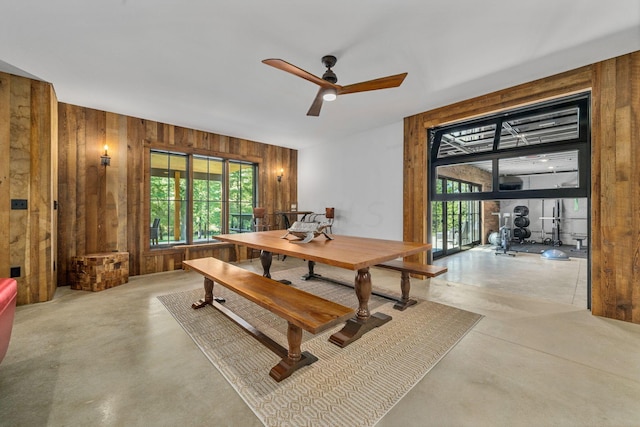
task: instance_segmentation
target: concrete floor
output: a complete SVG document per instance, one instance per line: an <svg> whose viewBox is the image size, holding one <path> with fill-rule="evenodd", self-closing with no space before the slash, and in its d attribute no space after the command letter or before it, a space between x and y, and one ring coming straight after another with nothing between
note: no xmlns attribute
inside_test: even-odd
<svg viewBox="0 0 640 427"><path fill-rule="evenodd" d="M449 273L431 281L412 280L413 295L483 314L484 318L379 422L378 426L640 426L640 325L595 317L586 308L586 261L549 262L529 253L512 257L496 256L482 247L436 262L449 265ZM60 287L52 302L19 307L7 356L0 366L0 426L261 426L260 422L155 297L162 294L200 287L203 280L195 273L177 271L131 278L129 283L97 294ZM399 275L392 271L372 269L373 285L398 291ZM272 271L304 264L288 257L286 261L275 261ZM329 267L319 266L316 271L327 274ZM258 261L245 264L259 270Z"/></svg>

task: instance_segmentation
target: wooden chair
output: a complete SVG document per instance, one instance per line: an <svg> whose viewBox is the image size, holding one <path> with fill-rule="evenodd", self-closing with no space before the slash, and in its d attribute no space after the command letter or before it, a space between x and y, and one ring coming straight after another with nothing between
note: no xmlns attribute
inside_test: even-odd
<svg viewBox="0 0 640 427"><path fill-rule="evenodd" d="M325 209L325 215L326 219L329 224L329 225L326 229L328 233L333 233L332 230L332 225L334 221L335 215L335 208L333 207L328 207L326 208Z"/></svg>
<svg viewBox="0 0 640 427"><path fill-rule="evenodd" d="M268 216L264 207L254 207L253 210L253 231L266 231L271 229L271 225L268 220ZM256 256L256 252L260 255L260 250L254 249L249 249L249 257L251 260Z"/></svg>
<svg viewBox="0 0 640 427"><path fill-rule="evenodd" d="M159 231L160 218L155 218L151 227L150 228L150 237L152 245L158 245Z"/></svg>
<svg viewBox="0 0 640 427"><path fill-rule="evenodd" d="M271 229L271 225L268 220L268 216L264 207L254 207L253 210L253 227L254 231L266 231Z"/></svg>

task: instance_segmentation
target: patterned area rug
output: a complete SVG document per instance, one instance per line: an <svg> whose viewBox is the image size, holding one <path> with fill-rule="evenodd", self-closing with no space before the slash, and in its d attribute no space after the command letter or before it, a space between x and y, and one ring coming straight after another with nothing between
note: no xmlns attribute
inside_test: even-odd
<svg viewBox="0 0 640 427"><path fill-rule="evenodd" d="M297 371L290 377L277 384L269 375L270 369L279 361L278 357L211 306L196 310L191 309L191 303L203 297L203 288L158 297L213 364L225 377L266 426L372 426L392 408L483 316L429 301L422 301L402 312L393 309L393 302L373 295L369 304L371 313L379 312L393 316L393 321L373 330L345 348L341 348L327 341L330 335L340 329L342 325L318 335L304 333L302 349L318 357L318 361ZM280 318L220 286L214 285L214 294L227 298L225 305L286 348L286 322ZM358 303L353 289L317 280L305 282L299 278L307 271L301 267L272 274L274 279L289 279L292 285L355 309Z"/></svg>

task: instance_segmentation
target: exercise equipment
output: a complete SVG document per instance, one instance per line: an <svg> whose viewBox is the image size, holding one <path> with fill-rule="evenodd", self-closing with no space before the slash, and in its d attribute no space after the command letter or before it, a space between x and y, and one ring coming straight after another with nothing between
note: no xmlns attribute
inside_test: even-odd
<svg viewBox="0 0 640 427"><path fill-rule="evenodd" d="M500 245L500 233L498 232L493 232L489 234L488 240L491 245L498 246Z"/></svg>
<svg viewBox="0 0 640 427"><path fill-rule="evenodd" d="M573 233L572 236L575 241L576 239L576 245L575 249L570 250L573 252L579 252L584 251L583 245L583 241L588 238L586 234L581 234Z"/></svg>
<svg viewBox="0 0 640 427"><path fill-rule="evenodd" d="M531 235L531 231L527 228L515 228L513 231L513 235L515 239L519 240L521 244L525 239L527 239L532 236Z"/></svg>
<svg viewBox="0 0 640 427"><path fill-rule="evenodd" d="M499 217L499 224L502 224L504 218L504 224L500 226L499 231L499 244L496 250L495 255L499 255L503 254L515 257L516 253L510 249L511 237L511 229L509 225L510 213L491 213Z"/></svg>
<svg viewBox="0 0 640 427"><path fill-rule="evenodd" d="M514 220L514 225L517 227L521 228L525 228L529 226L530 224L530 220L528 217L524 216L517 216Z"/></svg>
<svg viewBox="0 0 640 427"><path fill-rule="evenodd" d="M542 243L555 246L562 246L562 241L560 237L561 233L561 211L562 205L560 199L556 199L553 210L553 217L540 217L541 220L545 220L549 219L552 220L553 227L552 228L552 239L547 238ZM544 228L544 222L543 224L543 230Z"/></svg>
<svg viewBox="0 0 640 427"><path fill-rule="evenodd" d="M514 215L518 216L525 217L529 215L529 210L528 206L516 206L514 209Z"/></svg>
<svg viewBox="0 0 640 427"><path fill-rule="evenodd" d="M569 260L569 256L564 252L562 250L553 248L554 249L549 249L543 252L542 251L541 257L545 259L554 260L558 260L565 261Z"/></svg>
<svg viewBox="0 0 640 427"><path fill-rule="evenodd" d="M526 206L516 206L514 209L514 224L516 228L513 231L513 237L519 241L519 243L523 243L525 239L531 237L531 231L527 228L530 224L530 220L527 215L529 214L529 208Z"/></svg>

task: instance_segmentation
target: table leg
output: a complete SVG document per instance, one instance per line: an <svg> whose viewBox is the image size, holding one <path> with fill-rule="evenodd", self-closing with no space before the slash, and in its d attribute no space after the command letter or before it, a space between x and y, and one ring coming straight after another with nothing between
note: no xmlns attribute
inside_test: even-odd
<svg viewBox="0 0 640 427"><path fill-rule="evenodd" d="M359 303L359 307L356 313L358 319L366 321L370 316L368 305L368 302L371 294L372 286L369 268L367 268L358 270L355 280L355 290Z"/></svg>
<svg viewBox="0 0 640 427"><path fill-rule="evenodd" d="M392 317L382 313L376 313L371 316L368 306L368 304L372 289L371 276L368 267L363 269L358 270L355 280L355 291L359 303L359 307L354 318L348 320L343 329L330 336L329 341L341 347L345 347L352 342L358 339L367 332L386 323L392 319Z"/></svg>
<svg viewBox="0 0 640 427"><path fill-rule="evenodd" d="M260 256L261 263L263 267L263 276L271 279L270 269L272 262L272 253L267 251L262 250ZM282 279L283 280L278 280L279 282L287 285L291 285L290 281Z"/></svg>
<svg viewBox="0 0 640 427"><path fill-rule="evenodd" d="M281 214L283 219L284 225L285 230L288 230L291 226L290 221L288 215L283 213L284 214Z"/></svg>
<svg viewBox="0 0 640 427"><path fill-rule="evenodd" d="M322 276L320 275L319 275L314 272L315 262L313 261L308 261L308 273L301 278L304 280L310 280L315 278L319 278Z"/></svg>
<svg viewBox="0 0 640 427"><path fill-rule="evenodd" d="M221 297L215 297L213 294L213 288L214 284L213 280L208 278L204 278L204 289L205 293L205 297L192 304L192 308L195 309L203 308L207 305L211 305L214 300L220 303L224 303L226 300Z"/></svg>
<svg viewBox="0 0 640 427"><path fill-rule="evenodd" d="M270 272L270 268L272 264L272 253L268 251L262 250L260 256L261 263L263 268L263 276L269 278L271 278Z"/></svg>

